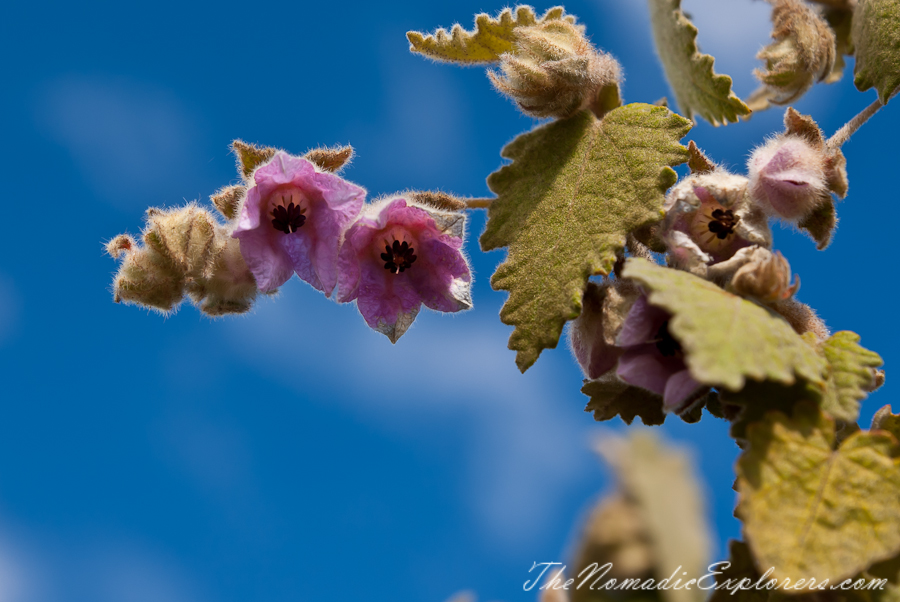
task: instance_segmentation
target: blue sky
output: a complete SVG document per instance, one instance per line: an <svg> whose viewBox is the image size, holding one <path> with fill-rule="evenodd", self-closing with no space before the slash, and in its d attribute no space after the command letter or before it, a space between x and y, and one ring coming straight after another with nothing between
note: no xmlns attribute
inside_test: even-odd
<svg viewBox="0 0 900 602"><path fill-rule="evenodd" d="M475 270L474 310L454 317L424 312L396 347L367 328L353 306L337 306L296 280L247 316L212 322L188 306L169 318L112 303L109 288L115 265L100 244L120 232L139 232L144 208L201 199L237 178L227 146L234 137L302 152L314 146L351 143L359 155L344 176L368 188L371 198L403 189L441 189L472 196L487 196L485 177L500 165L501 146L534 124L491 89L483 71L435 64L408 53L404 33L471 21L475 12L496 12L504 5L479 3L201 3L163 1L148 3L20 3L6 7L0 30L4 87L0 91L8 225L0 239L0 368L4 377L0 419L0 602L200 602L369 599L438 601L467 588L486 600L533 600L521 587L533 561L564 560L577 520L610 482L589 446L600 430L583 408L580 373L564 347L546 353L526 375L519 375L505 342L511 330L496 318L506 294L490 290L489 276L503 255L476 250L484 213L471 215L468 249ZM799 297L816 308L834 330L852 329L891 366L899 327L893 313L896 275L888 217L896 202L894 143L900 112L890 105L846 145L851 195L838 207L842 222L834 244L822 254L802 235L776 227L776 244L804 281ZM617 56L625 67L625 100L651 102L669 94L651 45L645 6L637 0L568 3L597 45ZM768 38L767 5L750 0L683 0L701 30L700 41L743 97L753 89L754 53ZM698 425L667 424L666 437L692 449L707 487L719 553L739 528L731 516L734 445L726 436L727 425L707 416ZM719 130L701 123L689 135L715 159L740 171L751 148L781 128L781 111L771 111ZM850 75L834 86L819 86L795 106L831 133L875 97L855 91ZM863 407L863 421L893 397L890 383Z"/></svg>

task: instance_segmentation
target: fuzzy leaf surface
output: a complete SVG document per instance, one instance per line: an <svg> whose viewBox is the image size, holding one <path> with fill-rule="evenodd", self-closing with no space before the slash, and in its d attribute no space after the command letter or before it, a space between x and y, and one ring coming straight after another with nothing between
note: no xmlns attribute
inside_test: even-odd
<svg viewBox="0 0 900 602"><path fill-rule="evenodd" d="M698 30L681 10L681 0L649 0L652 27L656 48L679 109L689 116L700 115L714 125L737 121L739 116L751 114L750 108L731 91L732 79L726 75L716 74L714 70L715 58L699 51L696 41Z"/></svg>
<svg viewBox="0 0 900 602"><path fill-rule="evenodd" d="M856 53L855 76L854 83L861 92L875 87L882 102L886 104L891 94L900 84L900 0L860 0L854 13L852 25L852 37Z"/></svg>
<svg viewBox="0 0 900 602"><path fill-rule="evenodd" d="M667 109L645 104L631 104L612 110L600 121L588 111L542 126L515 139L503 149L502 156L513 161L488 177L488 186L499 197L490 204L486 229L480 240L483 251L509 246L508 256L490 280L494 289L510 291L510 296L500 313L502 322L516 327L509 340L509 348L518 351L517 364L523 372L534 363L543 349L556 347L565 322L580 315L583 291L590 276L609 273L629 231L661 219L665 192L677 179L672 167L688 160L687 150L677 142L690 130L690 122Z"/></svg>
<svg viewBox="0 0 900 602"><path fill-rule="evenodd" d="M858 432L850 436L835 450L834 423L812 404L804 403L796 407L793 420L778 411L768 414L765 420L748 427L750 447L740 458L737 464L739 501L736 514L744 523L744 533L759 567L774 567L773 577L780 580L786 577L795 582L799 578L836 581L855 575L873 563L894 556L900 548L900 462L897 458L897 439L885 432Z"/></svg>
<svg viewBox="0 0 900 602"><path fill-rule="evenodd" d="M574 16L566 15L563 7L555 7L548 10L542 17L538 18L531 6L517 6L514 13L507 7L495 18L483 13L476 16L474 30L466 31L458 24L454 25L449 34L443 27L430 36L413 30L407 33L411 52L422 54L436 60L466 64L485 64L497 61L501 55L515 49L516 29L535 25L550 21L563 19L574 23Z"/></svg>
<svg viewBox="0 0 900 602"><path fill-rule="evenodd" d="M836 333L822 344L822 350L829 364L829 371L826 390L822 402L822 409L835 418L849 422L855 422L859 414L860 401L866 398L873 381L874 369L882 365L883 361L879 355L858 345L859 335L848 331L842 331Z"/></svg>
<svg viewBox="0 0 900 602"><path fill-rule="evenodd" d="M759 381L767 380L790 385L796 382L797 377L821 389L824 385L825 360L791 328L785 320L760 306L727 292L708 281L683 271L663 267L643 259L631 258L626 263L622 276L637 281L647 291L650 303L673 314L668 329L681 344L685 353L685 361L694 379L704 384L739 391L748 379Z"/></svg>

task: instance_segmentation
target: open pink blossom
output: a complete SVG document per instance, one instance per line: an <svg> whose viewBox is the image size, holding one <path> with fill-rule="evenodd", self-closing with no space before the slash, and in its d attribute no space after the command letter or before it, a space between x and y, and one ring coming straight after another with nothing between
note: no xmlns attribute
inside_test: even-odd
<svg viewBox="0 0 900 602"><path fill-rule="evenodd" d="M395 343L413 322L422 304L432 309L445 312L455 312L471 308L471 276L468 264L462 253L465 215L458 213L449 213L413 203L403 198L392 198L373 205L347 230L340 252L337 301L342 302L356 300L359 310L370 327L388 336Z"/></svg>
<svg viewBox="0 0 900 602"><path fill-rule="evenodd" d="M670 253L670 260L675 266L706 278L708 267L729 259L739 250L754 245L771 247L771 235L764 212L748 201L746 193L747 179L719 169L711 173L694 174L684 179L668 193L666 203L666 219L661 233Z"/></svg>
<svg viewBox="0 0 900 602"><path fill-rule="evenodd" d="M288 280L293 273L327 295L331 294L337 283L337 258L342 232L358 214L364 202L365 190L333 174L319 171L310 161L278 151L270 161L256 170L253 175L254 185L247 191L233 236L239 239L241 252L261 291L272 292Z"/></svg>
<svg viewBox="0 0 900 602"><path fill-rule="evenodd" d="M665 411L679 413L687 409L706 388L692 377L684 361L684 354L680 343L673 337L668 328L671 315L662 309L649 304L646 296L642 295L630 309L616 343L623 349L616 372L621 380L663 396L663 407Z"/></svg>

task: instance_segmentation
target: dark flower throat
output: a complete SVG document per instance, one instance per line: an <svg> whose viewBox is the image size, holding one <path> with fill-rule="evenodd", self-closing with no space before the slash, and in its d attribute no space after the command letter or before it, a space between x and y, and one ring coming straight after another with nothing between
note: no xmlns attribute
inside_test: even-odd
<svg viewBox="0 0 900 602"><path fill-rule="evenodd" d="M295 232L304 225L306 218L304 209L290 201L287 207L280 205L274 207L272 211L273 220L271 220L274 228L279 231L289 234Z"/></svg>
<svg viewBox="0 0 900 602"><path fill-rule="evenodd" d="M405 241L401 243L395 239L392 245L385 245L386 252L381 254L381 257L385 262L384 268L395 274L401 273L406 269L410 268L417 258L412 247Z"/></svg>
<svg viewBox="0 0 900 602"><path fill-rule="evenodd" d="M715 234L721 240L732 234L739 220L739 216L735 216L733 211L729 209L715 209L711 215L712 219L708 225L709 231Z"/></svg>
<svg viewBox="0 0 900 602"><path fill-rule="evenodd" d="M682 348L680 344L671 334L668 327L670 322L667 320L659 329L654 340L658 350L663 356L668 357L677 356L681 354Z"/></svg>

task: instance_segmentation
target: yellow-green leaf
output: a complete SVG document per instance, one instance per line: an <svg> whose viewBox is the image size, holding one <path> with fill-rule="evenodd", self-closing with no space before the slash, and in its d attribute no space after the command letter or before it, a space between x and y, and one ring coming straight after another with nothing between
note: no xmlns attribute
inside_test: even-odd
<svg viewBox="0 0 900 602"><path fill-rule="evenodd" d="M820 389L824 387L825 360L791 328L783 318L756 304L725 291L713 283L683 271L663 267L643 259L631 258L626 263L622 276L639 282L648 293L649 302L673 314L668 328L684 349L686 363L694 379L707 385L739 391L748 379L772 381L789 385L795 383L798 377Z"/></svg>
<svg viewBox="0 0 900 602"><path fill-rule="evenodd" d="M889 432L900 440L900 415L892 414L892 409L890 405L885 405L877 411L873 417L871 428L873 430L884 430Z"/></svg>
<svg viewBox="0 0 900 602"><path fill-rule="evenodd" d="M834 423L812 404L805 402L796 406L793 420L779 412L771 412L764 421L749 426L750 447L739 459L737 468L739 501L736 514L744 523L744 534L759 567L774 568L772 577L796 582L799 578L836 581L855 575L873 563L894 556L900 549L900 464L897 458L897 439L885 432L859 432L848 437L836 450Z"/></svg>
<svg viewBox="0 0 900 602"><path fill-rule="evenodd" d="M857 88L862 91L875 87L882 102L887 103L892 92L900 86L900 0L860 0L854 12L852 26L852 38L856 52L855 77L854 82Z"/></svg>
<svg viewBox="0 0 900 602"><path fill-rule="evenodd" d="M490 204L488 224L480 242L484 251L509 246L508 258L498 268L491 281L493 288L511 292L501 312L502 322L516 326L508 345L518 352L516 363L523 372L533 364L543 349L556 347L565 322L580 315L583 291L590 276L609 273L629 231L661 219L665 192L677 179L671 167L688 160L687 150L677 142L690 130L690 122L665 108L642 104L631 104L612 110L599 120L586 110L569 119L555 121L520 136L503 149L502 155L513 161L488 177L488 185L499 197Z"/></svg>
<svg viewBox="0 0 900 602"><path fill-rule="evenodd" d="M692 577L704 575L709 560L711 539L704 509L703 496L696 476L691 468L690 458L684 452L664 445L651 433L638 431L625 440L609 433L598 443L598 449L606 461L614 468L621 490L637 507L653 548L653 576L659 579L670 577L676 570L683 571ZM663 588L663 599L669 602L699 602L706 597L706 592L696 588Z"/></svg>
<svg viewBox="0 0 900 602"><path fill-rule="evenodd" d="M458 24L453 26L450 33L442 28L430 35L414 31L407 32L411 52L420 53L436 60L467 64L483 64L497 61L503 53L512 51L515 46L515 29L522 27L527 27L553 20L566 20L574 24L575 18L565 14L563 7L555 7L548 10L542 17L538 18L531 6L517 6L514 15L512 9L506 8L495 19L484 13L476 16L474 31L466 31Z"/></svg>
<svg viewBox="0 0 900 602"><path fill-rule="evenodd" d="M882 360L879 355L858 345L859 335L848 331L842 331L836 333L822 344L822 350L829 364L829 369L825 394L822 400L822 409L835 418L848 422L855 422L858 417L860 401L866 398L873 385L875 376L874 369L882 365Z"/></svg>
<svg viewBox="0 0 900 602"><path fill-rule="evenodd" d="M654 41L668 80L680 110L689 116L700 115L714 125L737 121L739 116L751 114L750 108L731 91L732 79L728 76L714 73L714 58L699 51L696 41L698 30L685 15L681 9L681 0L649 0Z"/></svg>

